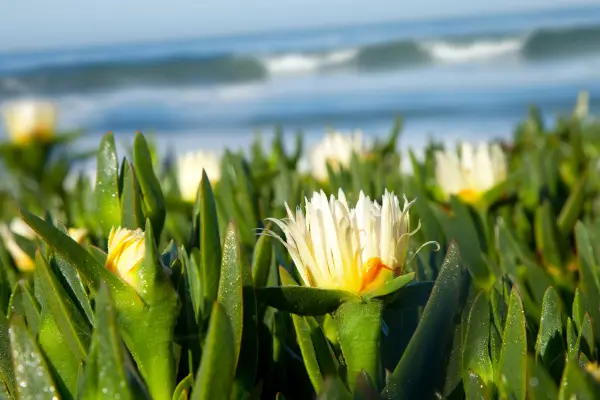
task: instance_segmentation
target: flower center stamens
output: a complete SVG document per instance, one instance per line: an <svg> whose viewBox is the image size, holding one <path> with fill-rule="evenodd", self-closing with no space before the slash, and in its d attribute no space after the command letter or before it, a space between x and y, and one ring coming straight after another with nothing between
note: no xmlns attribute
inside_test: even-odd
<svg viewBox="0 0 600 400"><path fill-rule="evenodd" d="M362 278L360 291L364 290L367 287L377 278L382 269L393 271L394 269L384 264L380 257L372 257L367 260L365 272Z"/></svg>

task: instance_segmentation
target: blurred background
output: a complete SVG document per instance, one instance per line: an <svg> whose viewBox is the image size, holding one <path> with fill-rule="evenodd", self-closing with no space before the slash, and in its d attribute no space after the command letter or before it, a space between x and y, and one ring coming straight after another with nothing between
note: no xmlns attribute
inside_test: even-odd
<svg viewBox="0 0 600 400"><path fill-rule="evenodd" d="M137 129L154 136L163 149L171 147L177 152L201 147L217 150L247 146L258 129L268 135L277 124L287 132L305 131L307 145L318 139L328 128L347 130L362 129L367 137L388 134L397 115L405 118L403 142L418 149L431 137L447 140L482 140L494 137L507 137L532 104L539 106L550 121L557 113L571 111L580 90L588 90L592 112L598 108L600 89L600 1L581 3L564 0L488 0L422 0L414 3L385 0L328 1L306 0L235 2L231 0L143 0L88 2L65 0L21 0L3 3L0 12L0 103L26 97L49 98L59 106L61 128L85 128L87 144L98 145L102 133L110 130L123 137L131 137Z"/></svg>

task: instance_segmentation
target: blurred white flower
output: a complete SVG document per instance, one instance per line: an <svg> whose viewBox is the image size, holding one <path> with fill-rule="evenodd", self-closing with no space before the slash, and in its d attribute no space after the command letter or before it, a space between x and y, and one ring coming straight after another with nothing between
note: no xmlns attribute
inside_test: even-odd
<svg viewBox="0 0 600 400"><path fill-rule="evenodd" d="M36 236L34 232L33 237L29 237L30 232L29 232L23 228L25 227L33 232L25 223L19 219L14 219L8 227L6 224L0 224L0 233L6 249L14 261L17 268L22 271L31 271L35 269L35 262L19 245L16 240L14 234L17 234L24 237L32 239ZM16 232L12 230L16 228Z"/></svg>
<svg viewBox="0 0 600 400"><path fill-rule="evenodd" d="M68 231L68 235L75 241L80 244L83 244L83 242L88 233L87 229L83 228L69 228Z"/></svg>
<svg viewBox="0 0 600 400"><path fill-rule="evenodd" d="M37 235L33 229L28 225L20 218L13 218L9 225L9 229L14 233L31 240L35 239Z"/></svg>
<svg viewBox="0 0 600 400"><path fill-rule="evenodd" d="M366 152L366 148L361 130L353 133L347 133L333 132L326 134L322 140L310 151L309 160L312 174L318 181L326 181L328 177L327 163L329 163L334 171L338 171L342 167L347 168L350 164L353 153L363 156Z"/></svg>
<svg viewBox="0 0 600 400"><path fill-rule="evenodd" d="M206 151L197 151L183 154L177 160L178 179L179 189L183 200L190 202L195 202L197 192L202 176L202 172L204 168L212 186L221 179L221 163L219 155L217 153Z"/></svg>
<svg viewBox="0 0 600 400"><path fill-rule="evenodd" d="M45 140L49 139L54 135L57 121L57 108L50 102L38 100L21 100L4 105L2 112L7 132L12 141L19 143L27 143L33 140Z"/></svg>
<svg viewBox="0 0 600 400"><path fill-rule="evenodd" d="M270 230L263 233L276 238L286 246L305 286L345 290L357 294L380 286L402 272L407 252L410 234L409 227L409 209L411 205L405 198L402 206L397 196L386 191L383 197L381 206L361 192L355 208L348 206L344 192L340 188L337 199L333 195L329 198L322 192L314 192L311 200L305 199L305 213L298 207L294 216L286 203L288 217L283 219L267 218L282 229L285 239Z"/></svg>
<svg viewBox="0 0 600 400"><path fill-rule="evenodd" d="M436 162L436 182L447 196L456 195L468 202L476 202L482 194L506 179L507 173L507 161L504 153L498 144L481 143L475 149L470 143L462 143L461 148L461 154L460 159L455 151L439 151L435 152Z"/></svg>

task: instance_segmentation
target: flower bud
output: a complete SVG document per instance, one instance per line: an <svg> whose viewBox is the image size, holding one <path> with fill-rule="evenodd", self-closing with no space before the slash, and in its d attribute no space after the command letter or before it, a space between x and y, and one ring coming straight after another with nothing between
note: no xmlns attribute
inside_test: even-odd
<svg viewBox="0 0 600 400"><path fill-rule="evenodd" d="M145 238L144 233L141 229L131 230L124 228L113 228L110 230L108 245L108 253L106 263L107 269L114 273L133 287L137 289L139 285L138 277L135 272L144 258L145 252Z"/></svg>

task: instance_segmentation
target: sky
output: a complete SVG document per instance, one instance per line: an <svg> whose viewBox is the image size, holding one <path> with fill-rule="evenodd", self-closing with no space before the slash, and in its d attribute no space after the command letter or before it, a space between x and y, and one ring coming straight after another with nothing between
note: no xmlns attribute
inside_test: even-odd
<svg viewBox="0 0 600 400"><path fill-rule="evenodd" d="M566 6L577 4L600 4L600 0L423 0L415 1L387 0L173 0L0 0L0 51L7 51L79 46L161 39L170 39L277 29L352 23L373 22L380 20L427 18L498 12L507 12L530 9Z"/></svg>

